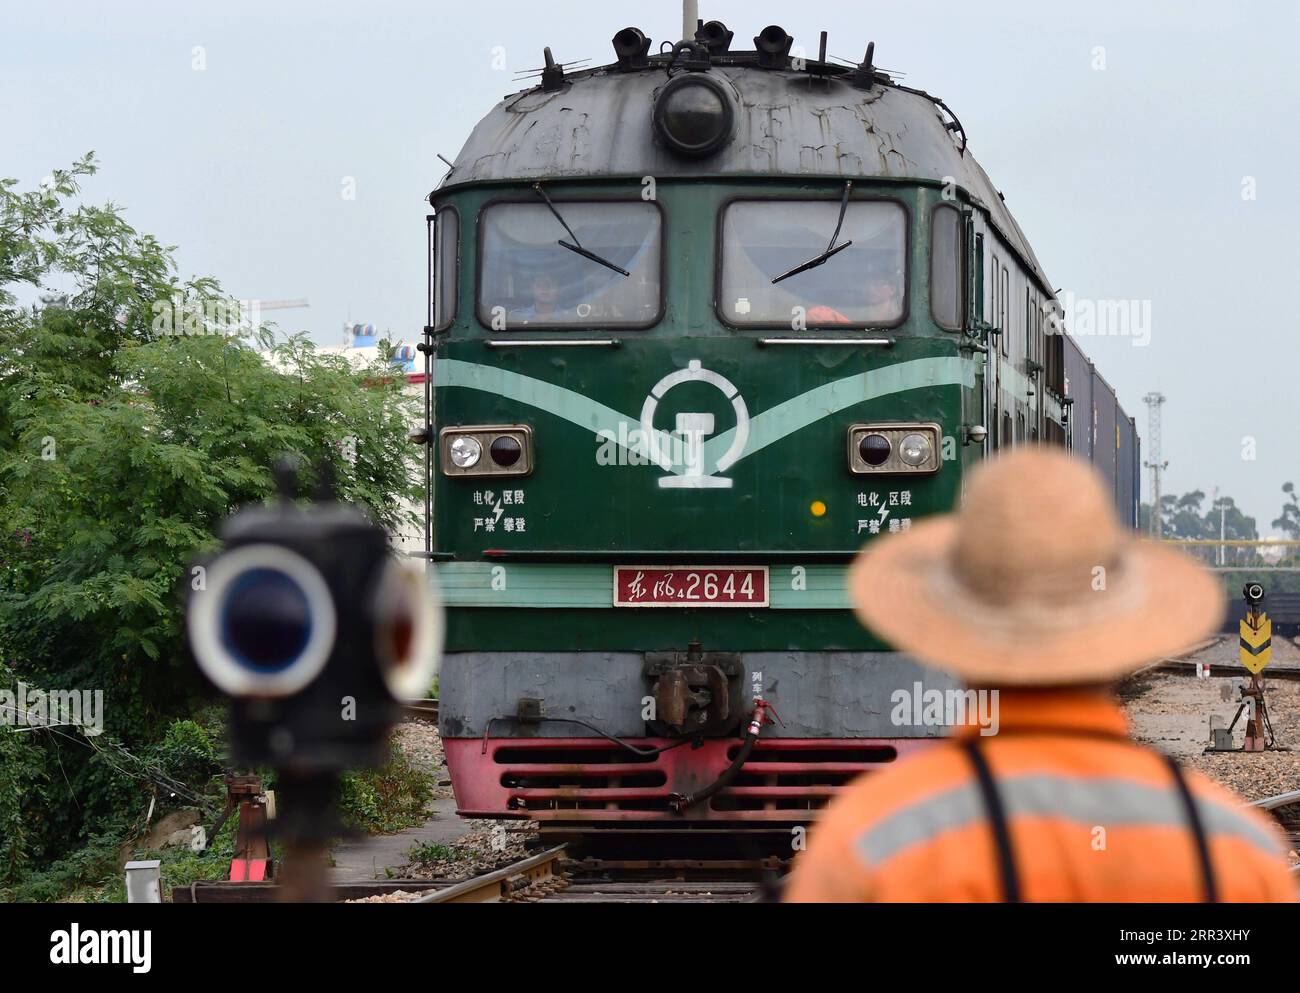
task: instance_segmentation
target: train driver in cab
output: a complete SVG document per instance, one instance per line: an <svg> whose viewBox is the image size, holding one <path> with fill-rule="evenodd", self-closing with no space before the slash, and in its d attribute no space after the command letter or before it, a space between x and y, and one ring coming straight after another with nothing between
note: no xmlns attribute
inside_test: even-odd
<svg viewBox="0 0 1300 993"><path fill-rule="evenodd" d="M511 310L509 317L510 323L539 323L546 324L560 322L563 318L557 303L559 288L553 277L544 271L534 275L529 285L532 301L529 305Z"/></svg>
<svg viewBox="0 0 1300 993"><path fill-rule="evenodd" d="M904 312L902 293L902 271L883 269L873 269L868 273L864 293L867 324L890 324L899 320Z"/></svg>

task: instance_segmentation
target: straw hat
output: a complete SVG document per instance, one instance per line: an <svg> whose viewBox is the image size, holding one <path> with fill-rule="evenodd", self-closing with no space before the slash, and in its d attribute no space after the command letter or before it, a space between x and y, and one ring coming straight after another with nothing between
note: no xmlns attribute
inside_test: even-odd
<svg viewBox="0 0 1300 993"><path fill-rule="evenodd" d="M1059 450L1036 447L1015 450L979 467L971 475L960 512L923 519L909 530L870 542L848 571L849 592L859 619L885 641L971 683L995 685L1053 685L1108 681L1191 646L1218 628L1225 611L1225 596L1212 574L1185 555L1141 539L1121 527L1100 477L1088 464Z"/></svg>

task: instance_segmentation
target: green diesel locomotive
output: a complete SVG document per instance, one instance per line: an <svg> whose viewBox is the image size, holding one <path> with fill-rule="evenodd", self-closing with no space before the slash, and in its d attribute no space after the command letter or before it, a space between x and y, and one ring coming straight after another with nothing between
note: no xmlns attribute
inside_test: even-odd
<svg viewBox="0 0 1300 993"><path fill-rule="evenodd" d="M1020 228L966 146L965 130L941 100L897 83L873 64L872 46L858 66L817 58L792 57L792 38L777 25L761 30L751 51L732 50L732 32L716 21L659 50L635 27L614 35L615 64L574 72L547 55L538 85L504 98L476 127L430 200L430 316L426 336L430 544L449 618L440 682L441 731L461 815L559 821L804 821L852 776L921 746L945 729L899 719L898 694L951 689L951 682L893 651L853 618L843 586L846 567L863 543L955 505L967 469L1007 445L1067 445L1111 478L1122 516L1135 520L1138 453L1134 425L1061 324L1059 304ZM752 742L746 728L777 714Z"/></svg>

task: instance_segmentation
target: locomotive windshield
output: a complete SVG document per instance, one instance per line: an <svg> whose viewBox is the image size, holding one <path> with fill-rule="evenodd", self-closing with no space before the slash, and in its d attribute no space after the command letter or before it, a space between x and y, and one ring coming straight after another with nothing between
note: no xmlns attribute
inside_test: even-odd
<svg viewBox="0 0 1300 993"><path fill-rule="evenodd" d="M823 255L840 216L840 201L743 200L729 204L723 216L720 303L722 315L730 324L796 326L801 318L806 326L878 326L900 324L905 312L906 213L900 204L884 201L849 201L836 244L842 247L818 266L781 278L808 260Z"/></svg>
<svg viewBox="0 0 1300 993"><path fill-rule="evenodd" d="M478 301L479 321L494 329L529 327L645 327L655 322L661 306L661 214L655 205L645 202L589 202L555 201L554 208L548 203L500 203L487 207L481 215L480 283Z"/></svg>

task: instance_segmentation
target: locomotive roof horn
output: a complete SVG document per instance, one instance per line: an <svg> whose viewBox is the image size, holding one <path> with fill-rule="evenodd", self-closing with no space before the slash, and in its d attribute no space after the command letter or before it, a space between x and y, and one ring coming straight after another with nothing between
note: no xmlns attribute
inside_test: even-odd
<svg viewBox="0 0 1300 993"><path fill-rule="evenodd" d="M635 27L626 27L615 34L612 40L613 47L618 61L618 66L621 71L627 71L648 68L648 53L651 41L641 30Z"/></svg>
<svg viewBox="0 0 1300 993"><path fill-rule="evenodd" d="M784 29L777 25L768 25L753 39L758 56L758 63L760 67L776 69L785 68L788 55L794 40Z"/></svg>
<svg viewBox="0 0 1300 993"><path fill-rule="evenodd" d="M712 20L701 25L695 32L695 40L707 46L710 54L714 56L724 54L729 50L734 33L728 29L722 21Z"/></svg>

